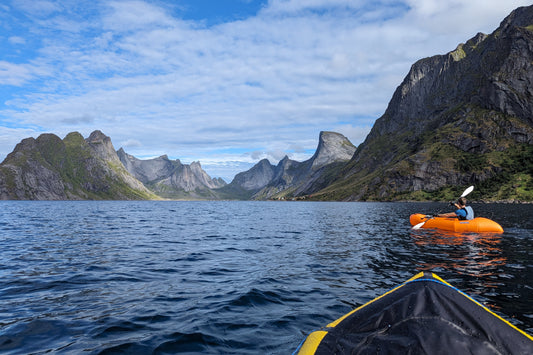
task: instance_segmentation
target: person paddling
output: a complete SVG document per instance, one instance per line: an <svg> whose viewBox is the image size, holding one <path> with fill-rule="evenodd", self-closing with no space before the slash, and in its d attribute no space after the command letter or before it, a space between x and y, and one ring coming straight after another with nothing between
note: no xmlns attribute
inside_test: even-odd
<svg viewBox="0 0 533 355"><path fill-rule="evenodd" d="M454 212L451 212L442 214L438 214L437 217L456 217L460 219L461 220L470 220L474 219L474 212L471 206L466 206L467 201L465 197L462 197L458 199L457 203L454 203L454 206L458 209Z"/></svg>

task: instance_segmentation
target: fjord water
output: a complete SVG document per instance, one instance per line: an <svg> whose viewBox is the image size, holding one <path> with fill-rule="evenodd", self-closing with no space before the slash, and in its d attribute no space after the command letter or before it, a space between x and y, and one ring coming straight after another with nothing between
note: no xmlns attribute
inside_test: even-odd
<svg viewBox="0 0 533 355"><path fill-rule="evenodd" d="M533 333L533 205L474 204L476 214L494 219L505 227L504 235L458 234L409 229L408 217L413 212L431 213L447 208L445 204L413 203L261 202L24 202L6 201L0 204L0 352L16 354L37 353L187 353L290 354L308 334L423 270L431 270L524 330Z"/></svg>

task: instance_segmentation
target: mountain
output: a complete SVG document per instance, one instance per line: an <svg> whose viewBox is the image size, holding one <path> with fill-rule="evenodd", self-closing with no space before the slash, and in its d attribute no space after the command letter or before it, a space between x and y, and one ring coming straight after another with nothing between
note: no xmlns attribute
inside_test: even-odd
<svg viewBox="0 0 533 355"><path fill-rule="evenodd" d="M211 199L218 199L218 196L211 190L227 185L222 179L211 179L207 173L202 169L199 162L194 162L189 165L183 164L178 160L171 160L165 155L159 157L154 159L140 160L128 154L121 148L117 153L120 160L128 171L152 191L162 197L170 198Z"/></svg>
<svg viewBox="0 0 533 355"><path fill-rule="evenodd" d="M515 9L491 35L478 34L446 55L438 55L416 62L394 94L383 116L378 119L366 139L357 149L353 157L337 178L315 196L321 199L350 200L451 199L467 185L476 184L476 191L470 196L480 199L501 200L506 199L533 200L533 6Z"/></svg>
<svg viewBox="0 0 533 355"><path fill-rule="evenodd" d="M475 184L476 188L469 198L477 200L493 200L533 201L533 5L515 9L490 36L479 33L447 54L423 59L413 64L408 74L396 90L384 114L378 119L363 143L356 149L344 136L331 132L321 132L317 150L310 160L298 162L286 157L275 167L265 159L248 171L238 174L230 184L219 188L224 182L210 179L197 162L187 166L163 156L143 163L131 157L121 162L108 137L96 130L86 141L79 133L71 133L62 140L51 134L23 140L0 166L0 199L112 199L157 198L149 191L129 171L160 194L167 196L214 199L227 198L236 199L307 198L327 200L452 200L467 186Z"/></svg>
<svg viewBox="0 0 533 355"><path fill-rule="evenodd" d="M70 133L62 140L54 134L42 134L37 139L29 138L22 140L0 165L0 199L31 200L74 200L97 199L117 199L121 200L138 199L157 199L155 195L148 190L124 168L117 155L109 138L99 131L94 131L86 140L77 132Z"/></svg>
<svg viewBox="0 0 533 355"><path fill-rule="evenodd" d="M255 165L250 169L248 171L237 174L231 184L236 184L242 187L243 189L251 191L255 190L257 191L266 186L273 178L275 174L275 166L271 165L268 159L263 159Z"/></svg>
<svg viewBox="0 0 533 355"><path fill-rule="evenodd" d="M313 193L325 187L329 181L353 155L356 149L353 145L346 137L341 134L333 132L320 132L319 139L319 143L314 155L310 159L303 162L299 162L291 160L287 157L281 160L276 168L273 179L262 189L253 195L257 199L278 198L289 198L305 196Z"/></svg>
<svg viewBox="0 0 533 355"><path fill-rule="evenodd" d="M291 198L308 195L325 187L332 178L350 159L355 151L355 148L349 140L341 134L333 132L320 132L319 143L314 155L308 160L301 162L291 160L287 156L280 161L277 166L272 166L268 160L263 159L248 171L237 174L232 182L227 186L217 191L223 196L247 199Z"/></svg>

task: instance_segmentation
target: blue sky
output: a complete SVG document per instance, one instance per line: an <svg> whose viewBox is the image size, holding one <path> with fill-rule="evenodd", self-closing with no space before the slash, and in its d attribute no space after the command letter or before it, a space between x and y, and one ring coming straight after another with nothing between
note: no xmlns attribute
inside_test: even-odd
<svg viewBox="0 0 533 355"><path fill-rule="evenodd" d="M236 173L246 170L263 157L275 164L286 155L300 161L309 158L317 147L319 131L335 131L344 134L356 145L363 141L375 121L385 110L394 91L415 61L428 56L447 53L479 32L491 33L514 8L531 4L520 0L404 0L133 0L4 0L0 5L0 161L23 139L53 132L62 138L69 132L78 131L86 137L96 128L110 136L116 149L122 147L130 154L143 159L165 154L186 163L198 160L211 177L222 177L229 182Z"/></svg>

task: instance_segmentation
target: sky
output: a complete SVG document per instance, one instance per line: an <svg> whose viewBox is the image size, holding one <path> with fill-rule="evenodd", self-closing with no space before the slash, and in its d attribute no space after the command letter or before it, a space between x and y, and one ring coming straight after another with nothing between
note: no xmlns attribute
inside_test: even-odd
<svg viewBox="0 0 533 355"><path fill-rule="evenodd" d="M385 111L394 91L417 60L451 51L478 33L491 33L513 9L532 3L520 0L149 0L3 0L0 4L0 162L4 159L22 139L52 132L62 138L75 130L87 138L93 130L100 130L111 138L115 149L121 148L140 159L150 159L165 154L186 164L197 160L211 177L222 177L229 183L237 173L247 170L264 157L275 165L286 155L299 162L310 158L317 147L320 130L343 133L355 146L362 143L374 123Z"/></svg>

